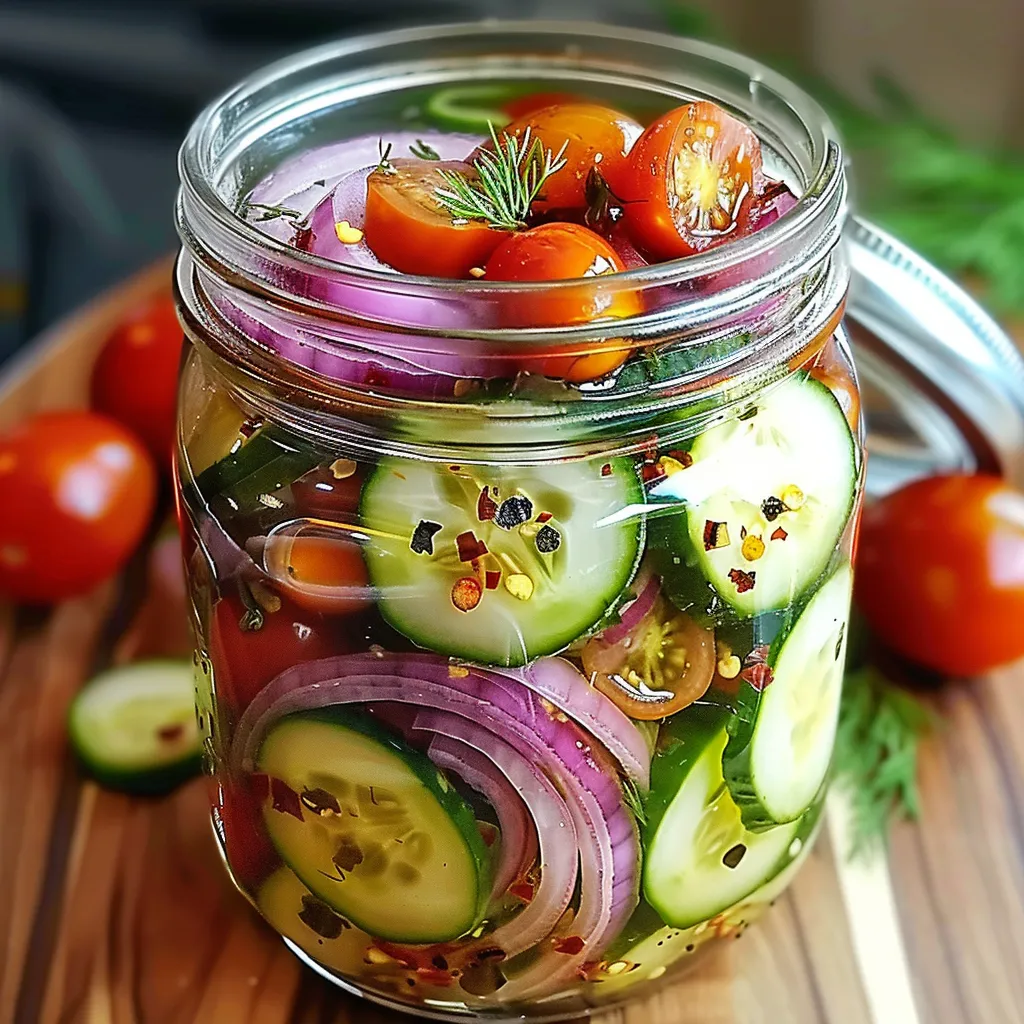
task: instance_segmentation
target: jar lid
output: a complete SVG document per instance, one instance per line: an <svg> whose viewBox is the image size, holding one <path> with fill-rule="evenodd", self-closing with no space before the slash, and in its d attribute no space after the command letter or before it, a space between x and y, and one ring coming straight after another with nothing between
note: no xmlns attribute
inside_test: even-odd
<svg viewBox="0 0 1024 1024"><path fill-rule="evenodd" d="M853 217L848 226L849 251L853 273L845 329L850 339L860 379L867 430L867 490L880 495L916 478L943 472L998 472L1019 483L1024 481L1024 359L1008 336L962 288L906 246L867 221Z"/></svg>

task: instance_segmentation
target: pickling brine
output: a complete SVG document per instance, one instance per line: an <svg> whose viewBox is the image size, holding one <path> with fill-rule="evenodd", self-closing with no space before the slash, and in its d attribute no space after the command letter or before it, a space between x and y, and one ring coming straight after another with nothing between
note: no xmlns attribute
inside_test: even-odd
<svg viewBox="0 0 1024 1024"><path fill-rule="evenodd" d="M692 44L628 37L636 75L622 73L622 43L589 28L568 72L558 29L529 34L530 78L518 74L522 27L489 26L419 34L427 64L401 33L282 64L230 94L199 119L184 147L177 286L191 350L182 373L177 484L196 637L197 708L212 785L215 830L233 881L304 960L341 984L382 1002L429 1015L559 1018L620 1000L686 968L707 945L736 937L783 891L815 839L838 720L851 589L851 553L862 480L859 392L840 321L849 273L839 242L845 191L837 146L812 102L771 73L739 103L728 82L756 66ZM472 84L481 60L491 68L489 85ZM768 99L785 95L790 121ZM720 104L703 98L718 79Z"/></svg>

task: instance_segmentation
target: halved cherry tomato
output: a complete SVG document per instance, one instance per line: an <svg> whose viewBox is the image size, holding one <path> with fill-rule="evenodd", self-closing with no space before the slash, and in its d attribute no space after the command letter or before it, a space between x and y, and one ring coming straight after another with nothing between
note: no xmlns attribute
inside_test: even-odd
<svg viewBox="0 0 1024 1024"><path fill-rule="evenodd" d="M136 309L115 328L101 351L93 369L91 380L91 403L94 408L128 427L146 444L162 469L169 468L176 435L177 384L183 337L171 295L167 294L158 297Z"/></svg>
<svg viewBox="0 0 1024 1024"><path fill-rule="evenodd" d="M268 538L263 557L265 568L279 586L301 607L328 614L348 614L367 606L371 601L367 572L360 546L338 529L325 528L322 532L313 526L311 532L295 535L277 534Z"/></svg>
<svg viewBox="0 0 1024 1024"><path fill-rule="evenodd" d="M364 229L366 243L379 259L404 273L453 278L467 277L471 268L483 266L492 252L507 236L507 232L488 227L482 220L457 221L435 198L435 188L444 187L444 180L436 173L440 169L455 171L471 181L479 178L476 169L470 164L454 161L433 161L413 159L394 159L389 163L390 170L375 169L368 177Z"/></svg>
<svg viewBox="0 0 1024 1024"><path fill-rule="evenodd" d="M266 683L290 666L347 651L330 631L326 621L322 616L300 608L284 596L277 611L249 612L239 597L231 593L215 603L210 619L208 643L218 707L226 710L233 719L238 717Z"/></svg>
<svg viewBox="0 0 1024 1024"><path fill-rule="evenodd" d="M620 178L608 178L624 205L624 218L635 244L658 259L667 260L688 256L743 234L749 226L756 191L761 185L761 151L758 139L748 127L712 103L701 100L670 111L647 128L631 150L628 169Z"/></svg>
<svg viewBox="0 0 1024 1024"><path fill-rule="evenodd" d="M920 480L865 506L861 526L855 577L856 601L873 631L894 651L916 663L950 676L978 675L1024 655L1024 496L997 477L952 475Z"/></svg>
<svg viewBox="0 0 1024 1024"><path fill-rule="evenodd" d="M587 207L586 184L588 175L595 167L609 183L619 179L627 166L629 150L644 131L642 126L627 115L608 107L587 103L557 104L531 111L502 130L510 136L523 138L528 128L533 139L539 140L542 147L556 155L565 144L565 166L549 177L543 186L541 195L532 205L532 212L581 210Z"/></svg>
<svg viewBox="0 0 1024 1024"><path fill-rule="evenodd" d="M514 234L493 255L486 265L486 280L526 282L595 278L625 270L624 264L611 245L594 232L580 225L554 222ZM593 284L581 282L579 286L556 294L530 295L508 300L504 309L517 326L558 326L629 317L639 314L643 307L641 296L633 290L603 291ZM578 383L598 379L612 372L628 358L631 346L623 339L602 342L599 347L570 354L547 354L525 360L520 366L523 370Z"/></svg>
<svg viewBox="0 0 1024 1024"><path fill-rule="evenodd" d="M521 118L538 110L548 107L558 105L586 103L587 99L571 93L554 91L533 93L512 98L501 104L501 109L513 120Z"/></svg>
<svg viewBox="0 0 1024 1024"><path fill-rule="evenodd" d="M122 424L91 412L64 412L39 415L21 424L0 441L0 592L19 601L48 602L85 592L119 570L145 533L154 505L156 479L152 461L140 442Z"/></svg>
<svg viewBox="0 0 1024 1024"><path fill-rule="evenodd" d="M714 635L694 622L688 615L676 609L660 594L652 609L618 642L612 644L598 636L588 641L580 653L584 671L594 685L630 717L642 720L658 720L673 714L697 700L708 690L715 672L716 654Z"/></svg>

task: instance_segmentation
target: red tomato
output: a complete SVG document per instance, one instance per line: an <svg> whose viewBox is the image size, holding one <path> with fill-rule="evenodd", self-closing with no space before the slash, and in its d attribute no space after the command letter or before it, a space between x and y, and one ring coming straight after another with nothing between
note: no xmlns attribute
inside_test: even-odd
<svg viewBox="0 0 1024 1024"><path fill-rule="evenodd" d="M955 475L920 480L864 508L860 532L856 576L856 601L874 632L896 652L921 665L952 676L973 676L1024 656L1024 495L996 477Z"/></svg>
<svg viewBox="0 0 1024 1024"><path fill-rule="evenodd" d="M371 601L366 567L359 544L348 538L341 529L294 536L279 534L268 539L264 553L264 567L279 587L300 607L327 614L348 614L366 607Z"/></svg>
<svg viewBox="0 0 1024 1024"><path fill-rule="evenodd" d="M366 243L379 259L404 273L453 278L467 277L471 268L482 266L508 233L490 228L485 222L474 220L456 222L434 197L435 188L444 186L444 181L437 173L438 169L452 170L472 181L478 178L477 170L469 164L452 161L443 162L412 159L395 159L390 162L391 171L375 170L368 177L364 226Z"/></svg>
<svg viewBox="0 0 1024 1024"><path fill-rule="evenodd" d="M809 368L810 375L825 385L833 394L843 410L852 430L858 431L861 405L860 393L852 365L843 356L837 345L833 339L823 348Z"/></svg>
<svg viewBox="0 0 1024 1024"><path fill-rule="evenodd" d="M594 232L580 225L555 222L514 234L493 255L486 266L486 279L500 281L544 281L598 277L624 270L624 264L611 245ZM559 294L525 296L511 301L507 308L511 316L522 326L548 326L567 325L634 316L643 310L641 297L634 291L603 292L592 284L581 283L578 287ZM547 354L524 360L520 369L573 382L583 382L605 377L629 357L630 347L625 341L607 341L597 349L571 354Z"/></svg>
<svg viewBox="0 0 1024 1024"><path fill-rule="evenodd" d="M183 335L170 295L164 295L133 311L110 335L94 366L91 382L91 403L93 407L124 424L146 444L162 469L167 467L175 445L177 385Z"/></svg>
<svg viewBox="0 0 1024 1024"><path fill-rule="evenodd" d="M222 838L225 854L235 881L252 895L279 862L279 858L267 835L261 808L262 801L266 796L266 776L241 779L232 779L216 786L216 799L214 805L215 820L219 820L218 832Z"/></svg>
<svg viewBox="0 0 1024 1024"><path fill-rule="evenodd" d="M87 591L117 571L125 562L146 531L154 505L155 475L151 459L132 433L114 421L91 412L66 412L39 415L21 424L0 441L0 592L19 601L51 602Z"/></svg>
<svg viewBox="0 0 1024 1024"><path fill-rule="evenodd" d="M344 652L330 635L323 617L299 608L286 598L282 598L281 608L274 612L264 612L260 629L244 629L245 606L236 595L220 598L214 607L210 622L209 651L213 667L217 703L234 716L240 715L265 684L292 665Z"/></svg>
<svg viewBox="0 0 1024 1024"><path fill-rule="evenodd" d="M358 466L350 460L337 460L331 467L319 466L291 484L291 491L297 512L301 515L343 521L352 517L358 510L362 479Z"/></svg>
<svg viewBox="0 0 1024 1024"><path fill-rule="evenodd" d="M761 182L761 153L759 141L748 127L710 102L702 101L676 108L650 125L630 151L629 165L622 177L609 177L609 182L624 205L624 217L631 236L638 246L661 261L685 257L740 235L749 227L755 192Z"/></svg>
<svg viewBox="0 0 1024 1024"><path fill-rule="evenodd" d="M642 126L627 115L608 107L586 103L554 105L530 112L503 129L506 134L522 139L529 128L531 139L538 139L543 148L557 155L564 145L565 166L549 177L543 186L541 194L531 207L534 212L581 210L587 207L586 184L590 171L596 168L609 183L620 179L627 165L630 149L643 132Z"/></svg>
<svg viewBox="0 0 1024 1024"><path fill-rule="evenodd" d="M501 105L501 109L513 120L520 118L546 107L558 105L586 103L585 99L574 94L563 92L540 92L514 98L507 101Z"/></svg>

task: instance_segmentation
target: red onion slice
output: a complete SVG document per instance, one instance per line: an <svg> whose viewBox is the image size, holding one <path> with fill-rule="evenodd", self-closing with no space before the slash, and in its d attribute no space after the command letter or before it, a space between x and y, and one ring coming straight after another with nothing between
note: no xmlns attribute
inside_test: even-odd
<svg viewBox="0 0 1024 1024"><path fill-rule="evenodd" d="M601 635L603 640L613 644L624 639L648 613L652 609L660 591L660 582L657 576L648 573L644 576L639 577L633 587L633 591L637 596L623 606L619 611L620 622L604 630Z"/></svg>

